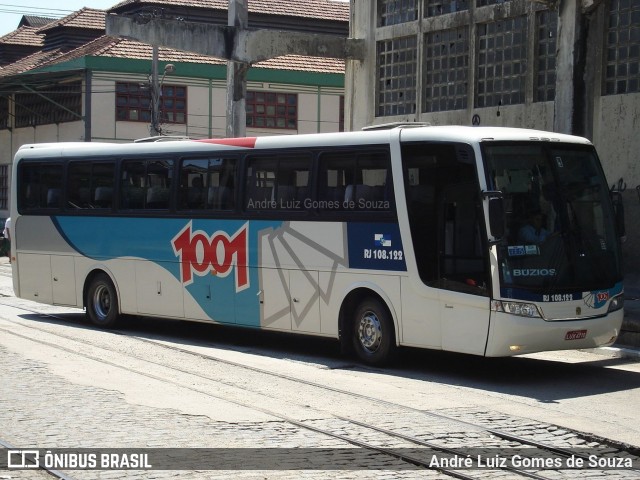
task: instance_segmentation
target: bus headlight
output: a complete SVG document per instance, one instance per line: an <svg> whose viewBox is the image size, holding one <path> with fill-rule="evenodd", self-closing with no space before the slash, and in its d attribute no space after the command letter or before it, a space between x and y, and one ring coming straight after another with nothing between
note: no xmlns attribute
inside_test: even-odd
<svg viewBox="0 0 640 480"><path fill-rule="evenodd" d="M608 312L609 313L622 309L624 305L624 294L620 294L612 298L609 305Z"/></svg>
<svg viewBox="0 0 640 480"><path fill-rule="evenodd" d="M540 312L535 304L518 302L494 300L492 303L492 310L520 316L541 318Z"/></svg>

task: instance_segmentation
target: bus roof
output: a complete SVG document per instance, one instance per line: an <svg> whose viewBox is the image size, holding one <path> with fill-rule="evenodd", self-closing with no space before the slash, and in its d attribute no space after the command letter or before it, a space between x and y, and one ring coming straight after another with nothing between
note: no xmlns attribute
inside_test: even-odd
<svg viewBox="0 0 640 480"><path fill-rule="evenodd" d="M408 128L400 126L396 128L353 132L345 132L234 138L165 141L158 142L120 143L90 142L70 142L27 144L21 146L16 154L16 158L63 157L99 152L100 155L122 155L140 153L156 153L226 151L269 148L294 148L386 144L400 131L402 141L450 141L466 143L479 143L485 141L546 141L591 144L586 138L537 130L503 127L436 126L414 127Z"/></svg>

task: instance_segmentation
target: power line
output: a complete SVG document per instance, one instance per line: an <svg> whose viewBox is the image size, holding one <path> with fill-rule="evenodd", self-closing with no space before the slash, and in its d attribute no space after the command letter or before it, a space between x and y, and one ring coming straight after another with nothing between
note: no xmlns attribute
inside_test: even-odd
<svg viewBox="0 0 640 480"><path fill-rule="evenodd" d="M67 15L75 10L64 9L60 9L48 7L39 7L24 5L8 4L0 3L0 8L8 7L12 7L19 8L21 11L26 10L39 10L49 12L61 12L56 15Z"/></svg>

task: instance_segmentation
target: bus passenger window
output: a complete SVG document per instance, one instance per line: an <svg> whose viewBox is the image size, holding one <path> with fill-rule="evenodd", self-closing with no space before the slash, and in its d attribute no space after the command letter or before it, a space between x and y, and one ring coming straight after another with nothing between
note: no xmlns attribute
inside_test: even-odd
<svg viewBox="0 0 640 480"><path fill-rule="evenodd" d="M235 190L236 160L232 158L199 158L183 160L180 166L179 175L178 210L232 210L235 206Z"/></svg>
<svg viewBox="0 0 640 480"><path fill-rule="evenodd" d="M320 156L320 176L318 206L320 210L331 211L377 211L388 212L394 209L393 185L391 174L389 157L386 152L360 152L344 152L326 153Z"/></svg>
<svg viewBox="0 0 640 480"><path fill-rule="evenodd" d="M21 165L19 172L18 197L18 209L57 209L62 208L63 195L62 188L62 165L34 163L26 163Z"/></svg>
<svg viewBox="0 0 640 480"><path fill-rule="evenodd" d="M148 160L146 161L129 161L123 162L121 189L121 208L128 209L168 209L170 204L170 192L173 169L173 160Z"/></svg>
<svg viewBox="0 0 640 480"><path fill-rule="evenodd" d="M71 162L68 167L68 186L67 209L81 210L84 209L109 209L113 207L113 194L115 167L114 162L107 162L103 163L80 161L82 162Z"/></svg>
<svg viewBox="0 0 640 480"><path fill-rule="evenodd" d="M309 192L309 175L311 163L311 158L308 154L298 155L255 157L249 159L247 170L246 198L244 203L247 210L275 210L300 211L306 208Z"/></svg>

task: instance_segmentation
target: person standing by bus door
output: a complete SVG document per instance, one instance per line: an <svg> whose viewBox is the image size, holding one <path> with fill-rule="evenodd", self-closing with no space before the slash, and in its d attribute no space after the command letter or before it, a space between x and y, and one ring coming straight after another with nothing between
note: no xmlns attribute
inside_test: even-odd
<svg viewBox="0 0 640 480"><path fill-rule="evenodd" d="M11 263L11 232L10 234L11 226L11 219L10 217L6 219L3 233L5 240L7 243L6 251L9 258L9 262Z"/></svg>

